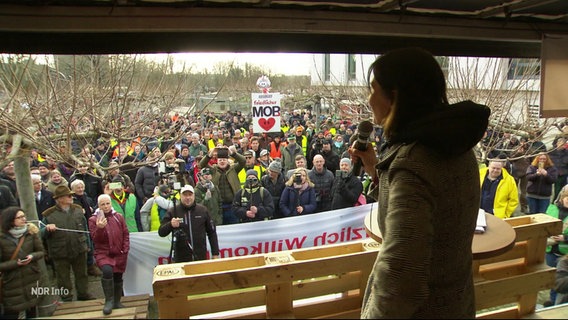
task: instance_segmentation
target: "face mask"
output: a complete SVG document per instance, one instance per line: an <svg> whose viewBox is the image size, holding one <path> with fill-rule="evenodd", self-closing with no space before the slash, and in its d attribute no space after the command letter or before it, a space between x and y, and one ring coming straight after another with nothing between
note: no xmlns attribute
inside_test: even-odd
<svg viewBox="0 0 568 320"><path fill-rule="evenodd" d="M259 180L256 178L248 178L246 181L247 186L252 187L256 186L257 185L258 185Z"/></svg>
<svg viewBox="0 0 568 320"><path fill-rule="evenodd" d="M335 141L335 146L337 147L341 147L343 145L343 141L339 142L341 141Z"/></svg>

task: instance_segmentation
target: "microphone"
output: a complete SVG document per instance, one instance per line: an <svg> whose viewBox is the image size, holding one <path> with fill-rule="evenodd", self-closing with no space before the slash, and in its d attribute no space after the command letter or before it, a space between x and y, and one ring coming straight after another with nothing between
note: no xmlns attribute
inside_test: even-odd
<svg viewBox="0 0 568 320"><path fill-rule="evenodd" d="M360 123L357 128L357 133L355 143L353 147L358 150L363 151L367 151L367 145L369 141L369 138L374 129L374 125L370 121L366 120ZM360 159L357 159L353 165L352 171L355 176L360 176L361 172L361 166L362 164Z"/></svg>

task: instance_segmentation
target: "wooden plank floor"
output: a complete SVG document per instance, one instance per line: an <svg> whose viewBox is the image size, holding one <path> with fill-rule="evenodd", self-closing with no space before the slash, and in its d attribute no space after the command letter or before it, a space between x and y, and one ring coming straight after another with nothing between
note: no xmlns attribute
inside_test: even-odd
<svg viewBox="0 0 568 320"><path fill-rule="evenodd" d="M148 314L149 296L148 294L139 295L126 296L121 299L122 304L125 305L125 308L117 309L113 309L111 314L105 316L102 312L104 304L104 299L98 299L86 301L82 301L64 302L59 305L51 317L45 317L41 319L66 319L70 318L77 319L101 319L105 318L120 319L146 319Z"/></svg>
<svg viewBox="0 0 568 320"><path fill-rule="evenodd" d="M568 319L568 304L561 304L563 305L558 305L540 309L533 313L523 317L522 319Z"/></svg>

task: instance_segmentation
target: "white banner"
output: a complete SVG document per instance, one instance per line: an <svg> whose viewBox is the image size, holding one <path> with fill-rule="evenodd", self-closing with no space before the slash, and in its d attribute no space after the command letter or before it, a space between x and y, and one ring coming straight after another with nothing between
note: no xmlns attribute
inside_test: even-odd
<svg viewBox="0 0 568 320"><path fill-rule="evenodd" d="M251 111L253 128L253 132L257 133L268 132L281 132L281 95L278 93L252 93L251 97L252 99L252 109Z"/></svg>
<svg viewBox="0 0 568 320"><path fill-rule="evenodd" d="M217 229L221 258L260 254L354 241L368 238L364 226L364 218L374 207L375 203L366 205L308 215L265 221L228 225L221 225ZM171 242L171 236L163 238L159 236L157 232L139 232L130 234L130 249L126 271L124 275L124 289L126 295L145 294L153 295L152 284L154 267L166 259L169 254Z"/></svg>

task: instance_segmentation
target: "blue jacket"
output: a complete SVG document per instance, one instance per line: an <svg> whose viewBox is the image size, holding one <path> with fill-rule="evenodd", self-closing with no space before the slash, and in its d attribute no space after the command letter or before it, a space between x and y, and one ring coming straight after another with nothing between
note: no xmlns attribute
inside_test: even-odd
<svg viewBox="0 0 568 320"><path fill-rule="evenodd" d="M281 213L285 217L294 216L298 215L296 208L300 204L304 209L301 215L314 213L317 205L316 202L316 198L315 189L310 185L305 191L300 194L298 192L293 186L287 186L283 191L281 196L279 205Z"/></svg>

